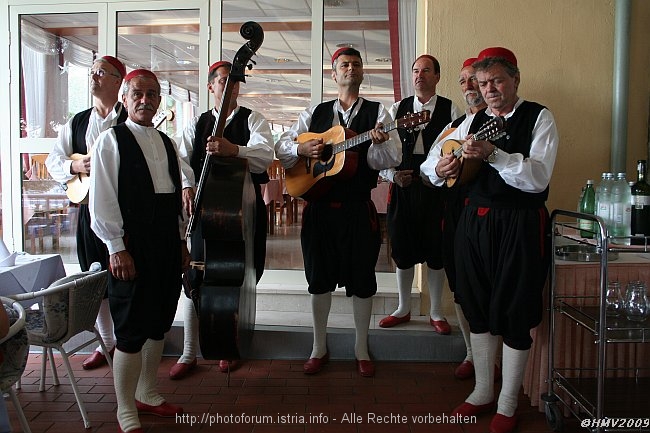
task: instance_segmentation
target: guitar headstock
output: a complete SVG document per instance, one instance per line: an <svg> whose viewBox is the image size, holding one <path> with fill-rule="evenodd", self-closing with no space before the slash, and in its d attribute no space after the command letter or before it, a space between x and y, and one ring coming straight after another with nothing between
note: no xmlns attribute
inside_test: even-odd
<svg viewBox="0 0 650 433"><path fill-rule="evenodd" d="M396 127L401 128L411 129L419 125L429 122L430 118L430 110L424 110L420 112L411 113L401 118L396 120Z"/></svg>
<svg viewBox="0 0 650 433"><path fill-rule="evenodd" d="M496 140L506 135L505 126L505 120L501 116L497 116L485 123L473 136L473 140Z"/></svg>

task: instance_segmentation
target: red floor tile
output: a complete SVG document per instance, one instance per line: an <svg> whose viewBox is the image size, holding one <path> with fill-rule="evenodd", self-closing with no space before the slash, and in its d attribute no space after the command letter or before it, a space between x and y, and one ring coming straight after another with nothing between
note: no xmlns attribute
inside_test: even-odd
<svg viewBox="0 0 650 433"><path fill-rule="evenodd" d="M215 361L199 361L199 366L191 376L181 381L171 381L167 373L177 358L163 358L158 375L159 389L170 402L182 405L187 413L183 419L163 419L152 416L141 416L142 425L146 433L195 433L199 432L260 433L486 433L491 419L489 414L480 417L472 424L449 424L449 414L473 389L473 381L459 381L453 378L454 365L446 363L378 362L376 378L359 378L351 361L332 361L318 375L307 376L302 373L302 361L248 360L229 377L219 371ZM38 379L40 368L40 354L31 354L18 396L33 433L83 432L112 433L117 432L116 401L112 384L112 374L107 366L93 371L84 371L80 365L85 356L73 356L71 362L92 426L86 431L67 376L58 357L60 385L55 387L49 374L46 379L46 392L38 392ZM544 414L530 404L530 400L521 393L518 411L520 432L533 433L550 432ZM564 433L584 433L575 419L566 418ZM7 401L10 418L15 433L21 431L13 405Z"/></svg>

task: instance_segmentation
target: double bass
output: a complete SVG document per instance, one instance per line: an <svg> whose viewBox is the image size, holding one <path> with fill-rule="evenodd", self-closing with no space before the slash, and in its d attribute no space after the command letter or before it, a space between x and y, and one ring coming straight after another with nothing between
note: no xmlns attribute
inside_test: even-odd
<svg viewBox="0 0 650 433"><path fill-rule="evenodd" d="M254 328L256 307L256 278L253 260L253 246L255 203L255 193L250 174L247 160L243 158L206 155L199 180L194 203L194 211L188 223L187 238L193 233L200 224L204 245L204 262L192 262L192 268L203 273L203 280L193 298L199 321L199 342L203 358L211 360L225 359L230 360L240 359L250 345ZM237 82L245 82L245 69L252 69L251 58L262 44L265 32L257 22L245 22L240 29L240 35L248 41L238 51L233 59L230 73L227 79L212 136L222 137L224 130L233 89Z"/></svg>

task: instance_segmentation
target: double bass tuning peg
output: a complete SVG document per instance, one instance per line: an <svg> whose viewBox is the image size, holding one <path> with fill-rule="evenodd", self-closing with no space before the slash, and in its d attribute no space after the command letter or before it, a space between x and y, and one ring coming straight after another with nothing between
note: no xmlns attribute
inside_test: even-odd
<svg viewBox="0 0 650 433"><path fill-rule="evenodd" d="M256 62L254 60L250 59L250 63L247 66L247 67L250 71L251 69L252 71L253 65L256 65Z"/></svg>

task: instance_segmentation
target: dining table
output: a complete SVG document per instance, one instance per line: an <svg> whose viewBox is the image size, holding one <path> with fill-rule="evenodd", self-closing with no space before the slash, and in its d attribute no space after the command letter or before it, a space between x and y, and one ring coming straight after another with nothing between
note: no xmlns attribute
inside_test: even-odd
<svg viewBox="0 0 650 433"><path fill-rule="evenodd" d="M0 267L0 296L8 296L18 294L33 292L48 287L57 280L66 276L62 258L59 254L52 254L34 255L23 253L17 254L14 266ZM34 300L20 302L26 308L34 304Z"/></svg>

